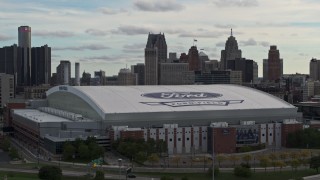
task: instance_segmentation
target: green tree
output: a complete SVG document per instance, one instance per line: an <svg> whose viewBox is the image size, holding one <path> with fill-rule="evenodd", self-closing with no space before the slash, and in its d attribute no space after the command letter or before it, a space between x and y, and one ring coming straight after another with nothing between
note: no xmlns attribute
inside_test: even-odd
<svg viewBox="0 0 320 180"><path fill-rule="evenodd" d="M234 168L234 175L238 177L251 177L252 175L251 169L249 168L238 166Z"/></svg>
<svg viewBox="0 0 320 180"><path fill-rule="evenodd" d="M279 156L280 159L285 162L288 158L289 157L289 153L285 151L284 151L280 153Z"/></svg>
<svg viewBox="0 0 320 180"><path fill-rule="evenodd" d="M174 178L169 176L163 176L159 179L162 180L174 180Z"/></svg>
<svg viewBox="0 0 320 180"><path fill-rule="evenodd" d="M298 159L294 159L292 160L291 160L290 164L293 170L294 168L295 170L296 171L297 171L297 167L301 166L300 165L300 161Z"/></svg>
<svg viewBox="0 0 320 180"><path fill-rule="evenodd" d="M287 166L285 165L287 164L283 161L277 161L276 164L276 166L280 168L280 173L282 171L283 167Z"/></svg>
<svg viewBox="0 0 320 180"><path fill-rule="evenodd" d="M85 144L80 144L78 151L79 155L80 158L84 160L88 160L90 157L90 152L88 146Z"/></svg>
<svg viewBox="0 0 320 180"><path fill-rule="evenodd" d="M274 168L274 172L275 171L276 163L275 163L278 158L278 155L275 153L270 153L268 157L269 157L269 158L272 162L271 163Z"/></svg>
<svg viewBox="0 0 320 180"><path fill-rule="evenodd" d="M154 163L158 163L160 159L158 155L154 153L152 154L148 157L148 161L152 164L153 167Z"/></svg>
<svg viewBox="0 0 320 180"><path fill-rule="evenodd" d="M147 159L146 153L142 151L138 152L136 155L135 153L134 160L141 163L144 163Z"/></svg>
<svg viewBox="0 0 320 180"><path fill-rule="evenodd" d="M75 153L75 149L73 145L69 142L66 142L63 147L63 159L67 160L71 160L73 156Z"/></svg>
<svg viewBox="0 0 320 180"><path fill-rule="evenodd" d="M249 163L252 159L252 155L250 154L246 154L242 156L242 160L248 165L249 165Z"/></svg>
<svg viewBox="0 0 320 180"><path fill-rule="evenodd" d="M270 159L268 157L264 156L263 156L259 158L260 164L260 166L265 168L265 173L266 171L266 169L270 163Z"/></svg>
<svg viewBox="0 0 320 180"><path fill-rule="evenodd" d="M216 159L218 162L219 167L221 167L221 163L227 159L225 155L223 154L218 154L216 157Z"/></svg>
<svg viewBox="0 0 320 180"><path fill-rule="evenodd" d="M4 151L8 152L10 148L10 142L9 138L4 138L1 144L1 149Z"/></svg>
<svg viewBox="0 0 320 180"><path fill-rule="evenodd" d="M316 157L312 157L310 160L310 168L315 169L317 170L317 174L318 172L318 168L319 170L320 164L320 156L314 156Z"/></svg>
<svg viewBox="0 0 320 180"><path fill-rule="evenodd" d="M10 147L9 154L9 155L11 159L19 159L20 158L18 153L17 149L12 147L11 149Z"/></svg>
<svg viewBox="0 0 320 180"><path fill-rule="evenodd" d="M98 171L100 170L96 171L96 174L94 180L104 180L105 179L104 176L104 172L102 171Z"/></svg>
<svg viewBox="0 0 320 180"><path fill-rule="evenodd" d="M240 157L233 154L231 155L230 155L228 159L233 162L234 168L236 163L236 162L240 160Z"/></svg>
<svg viewBox="0 0 320 180"><path fill-rule="evenodd" d="M62 172L60 168L56 166L44 166L40 168L39 171L38 175L39 179L50 180L61 180L62 176Z"/></svg>

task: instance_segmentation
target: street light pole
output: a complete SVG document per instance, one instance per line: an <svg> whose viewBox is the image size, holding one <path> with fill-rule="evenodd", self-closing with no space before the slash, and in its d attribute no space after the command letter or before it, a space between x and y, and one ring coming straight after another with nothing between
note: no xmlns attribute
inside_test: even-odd
<svg viewBox="0 0 320 180"><path fill-rule="evenodd" d="M214 180L214 169L215 171L214 162L214 126L212 129L212 180Z"/></svg>
<svg viewBox="0 0 320 180"><path fill-rule="evenodd" d="M118 159L119 169L119 179L121 179L121 171L122 159Z"/></svg>

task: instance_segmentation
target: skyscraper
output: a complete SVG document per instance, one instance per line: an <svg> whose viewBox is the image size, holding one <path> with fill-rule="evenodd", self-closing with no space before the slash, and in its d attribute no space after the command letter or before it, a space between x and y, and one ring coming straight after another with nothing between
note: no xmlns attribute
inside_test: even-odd
<svg viewBox="0 0 320 180"><path fill-rule="evenodd" d="M137 74L137 85L145 85L145 65L142 63L137 63L136 65L132 65L131 68L131 72Z"/></svg>
<svg viewBox="0 0 320 180"><path fill-rule="evenodd" d="M225 46L225 50L222 50L221 53L221 60L220 69L222 70L226 70L227 68L228 59L229 60L235 60L237 58L241 58L241 54L242 54L241 50L238 49L238 45L237 41L233 35L232 28L231 31L231 35L226 42Z"/></svg>
<svg viewBox="0 0 320 180"><path fill-rule="evenodd" d="M5 104L6 104L9 99L14 98L15 95L14 90L14 76L12 75L1 73L0 74L0 108L3 108Z"/></svg>
<svg viewBox="0 0 320 180"><path fill-rule="evenodd" d="M19 47L18 57L18 61L22 62L21 63L19 67L18 65L18 71L21 75L21 82L17 84L21 86L27 86L31 85L31 27L27 26L20 26L18 29L18 45L20 48Z"/></svg>
<svg viewBox="0 0 320 180"><path fill-rule="evenodd" d="M61 60L59 65L58 65L56 69L57 77L57 84L60 85L69 85L71 80L71 65L70 61L65 60Z"/></svg>
<svg viewBox="0 0 320 180"><path fill-rule="evenodd" d="M280 59L280 54L278 48L277 50L277 46L273 45L274 46L270 46L270 49L268 55L268 59L265 59L263 62L264 66L267 66L263 68L264 70L264 80L273 81L279 81L280 78L283 74L283 59Z"/></svg>
<svg viewBox="0 0 320 180"><path fill-rule="evenodd" d="M50 82L49 83L51 76L51 48L47 46L49 45L43 45L45 46L37 47L33 47L31 50L31 65L32 69L31 74L31 84L34 85L49 84Z"/></svg>
<svg viewBox="0 0 320 180"><path fill-rule="evenodd" d="M199 58L199 54L196 46L193 46L189 49L188 56L189 70L192 71L201 71L201 63Z"/></svg>
<svg viewBox="0 0 320 180"><path fill-rule="evenodd" d="M167 60L167 46L164 34L150 34L149 32L148 39L145 50L145 84L148 85L157 85L159 84L160 70L160 63L165 63Z"/></svg>
<svg viewBox="0 0 320 180"><path fill-rule="evenodd" d="M314 58L313 57L310 61L310 78L314 81L320 80L320 60L318 60Z"/></svg>

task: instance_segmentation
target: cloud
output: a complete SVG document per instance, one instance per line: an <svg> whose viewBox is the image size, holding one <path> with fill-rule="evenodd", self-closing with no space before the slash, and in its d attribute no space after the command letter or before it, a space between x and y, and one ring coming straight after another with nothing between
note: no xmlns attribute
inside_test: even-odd
<svg viewBox="0 0 320 180"><path fill-rule="evenodd" d="M132 44L124 45L123 48L123 52L130 53L143 53L144 51L144 47L145 49L146 44L142 43L138 44Z"/></svg>
<svg viewBox="0 0 320 180"><path fill-rule="evenodd" d="M93 44L91 45L76 46L64 47L60 47L54 48L54 50L58 50L62 51L67 50L77 51L88 50L102 50L109 49L111 48L103 45Z"/></svg>
<svg viewBox="0 0 320 180"><path fill-rule="evenodd" d="M13 37L1 34L0 35L0 41L5 41L13 39Z"/></svg>
<svg viewBox="0 0 320 180"><path fill-rule="evenodd" d="M225 47L225 42L218 42L217 44L216 42L216 47Z"/></svg>
<svg viewBox="0 0 320 180"><path fill-rule="evenodd" d="M182 33L178 36L181 37L185 37L202 38L217 38L222 36L226 34L225 32L213 31L206 31L201 29L199 32L188 32Z"/></svg>
<svg viewBox="0 0 320 180"><path fill-rule="evenodd" d="M304 53L300 53L297 55L305 57L310 56L308 54Z"/></svg>
<svg viewBox="0 0 320 180"><path fill-rule="evenodd" d="M74 33L73 32L61 31L36 31L32 33L33 36L48 37L69 37L74 36Z"/></svg>
<svg viewBox="0 0 320 180"><path fill-rule="evenodd" d="M123 26L119 26L117 30L112 30L111 32L115 34L120 34L133 35L148 34L150 32L152 32L151 28L142 27L127 25Z"/></svg>
<svg viewBox="0 0 320 180"><path fill-rule="evenodd" d="M93 36L104 36L108 34L108 32L103 30L95 29L88 29L85 31L88 35L89 34Z"/></svg>
<svg viewBox="0 0 320 180"><path fill-rule="evenodd" d="M259 5L257 0L213 0L213 2L216 6L221 7L254 7Z"/></svg>
<svg viewBox="0 0 320 180"><path fill-rule="evenodd" d="M265 41L260 41L259 44L260 45L264 47L269 47L270 45L270 43Z"/></svg>
<svg viewBox="0 0 320 180"><path fill-rule="evenodd" d="M106 7L102 7L104 8L100 8L99 11L104 14L108 15L112 15L124 12L127 12L127 10L123 9L113 9Z"/></svg>
<svg viewBox="0 0 320 180"><path fill-rule="evenodd" d="M215 24L214 27L224 29L230 28L228 29L233 28L237 27L236 26L231 24Z"/></svg>
<svg viewBox="0 0 320 180"><path fill-rule="evenodd" d="M185 8L184 7L181 3L178 3L174 0L151 0L136 0L134 3L134 5L138 10L145 11L160 12L175 11L179 11Z"/></svg>
<svg viewBox="0 0 320 180"><path fill-rule="evenodd" d="M241 46L255 46L259 45L260 46L267 47L271 44L269 42L263 41L257 41L252 38L249 39L245 41L240 41L239 44Z"/></svg>
<svg viewBox="0 0 320 180"><path fill-rule="evenodd" d="M249 39L245 41L239 41L239 45L242 46L256 46L258 44L257 41L256 41L252 38Z"/></svg>

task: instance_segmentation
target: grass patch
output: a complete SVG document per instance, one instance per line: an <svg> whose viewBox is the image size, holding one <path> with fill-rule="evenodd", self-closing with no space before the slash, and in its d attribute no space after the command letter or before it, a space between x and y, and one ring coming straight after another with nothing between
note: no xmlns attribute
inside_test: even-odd
<svg viewBox="0 0 320 180"><path fill-rule="evenodd" d="M38 178L38 174L25 173L17 172L6 172L0 171L0 179L3 179L6 175L8 180L41 180ZM82 177L76 177L64 176L63 175L62 180L85 180L88 178Z"/></svg>

